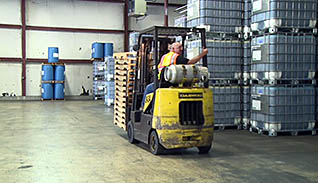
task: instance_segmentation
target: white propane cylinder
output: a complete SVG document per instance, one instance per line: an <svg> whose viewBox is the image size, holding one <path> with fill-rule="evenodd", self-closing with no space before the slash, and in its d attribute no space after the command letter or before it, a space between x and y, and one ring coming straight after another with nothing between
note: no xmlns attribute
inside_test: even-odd
<svg viewBox="0 0 318 183"><path fill-rule="evenodd" d="M185 83L189 83L204 82L208 81L209 77L209 75L208 68L206 67L194 65L170 65L166 70L164 74L165 80L173 84Z"/></svg>

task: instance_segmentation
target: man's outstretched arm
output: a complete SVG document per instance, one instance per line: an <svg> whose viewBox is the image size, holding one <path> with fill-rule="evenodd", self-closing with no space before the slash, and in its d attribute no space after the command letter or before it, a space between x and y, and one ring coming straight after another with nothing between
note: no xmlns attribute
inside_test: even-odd
<svg viewBox="0 0 318 183"><path fill-rule="evenodd" d="M195 64L196 63L206 55L208 54L208 49L204 49L202 53L188 61L188 64Z"/></svg>

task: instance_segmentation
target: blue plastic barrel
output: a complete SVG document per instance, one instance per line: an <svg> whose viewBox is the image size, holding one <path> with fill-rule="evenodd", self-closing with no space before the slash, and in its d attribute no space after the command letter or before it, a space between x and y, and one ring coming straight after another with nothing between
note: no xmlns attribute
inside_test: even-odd
<svg viewBox="0 0 318 183"><path fill-rule="evenodd" d="M112 58L113 54L113 43L105 43L104 46L104 57L106 57L111 56Z"/></svg>
<svg viewBox="0 0 318 183"><path fill-rule="evenodd" d="M55 81L64 81L65 79L65 65L56 65L55 68Z"/></svg>
<svg viewBox="0 0 318 183"><path fill-rule="evenodd" d="M48 50L48 62L51 63L57 63L59 60L59 49L56 47L49 47Z"/></svg>
<svg viewBox="0 0 318 183"><path fill-rule="evenodd" d="M42 99L53 99L53 84L51 83L42 83Z"/></svg>
<svg viewBox="0 0 318 183"><path fill-rule="evenodd" d="M42 67L42 81L50 81L54 80L53 66L48 64L43 64Z"/></svg>
<svg viewBox="0 0 318 183"><path fill-rule="evenodd" d="M54 86L54 99L64 99L64 83L55 83Z"/></svg>
<svg viewBox="0 0 318 183"><path fill-rule="evenodd" d="M105 44L96 42L92 44L92 58L103 58L104 56L104 45Z"/></svg>

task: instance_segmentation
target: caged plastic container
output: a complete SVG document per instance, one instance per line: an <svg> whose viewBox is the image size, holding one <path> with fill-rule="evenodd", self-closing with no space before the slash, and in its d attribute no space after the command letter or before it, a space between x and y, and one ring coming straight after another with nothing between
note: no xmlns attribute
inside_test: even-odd
<svg viewBox="0 0 318 183"><path fill-rule="evenodd" d="M251 123L251 127L270 132L268 134L275 136L279 132L290 131L288 132L297 131L302 131L313 130L315 125L315 91L314 87L310 86L306 87L281 87L259 86L252 86L252 102Z"/></svg>
<svg viewBox="0 0 318 183"><path fill-rule="evenodd" d="M251 24L251 17L252 5L251 0L244 0L244 13L243 22L243 26L245 26L249 27Z"/></svg>
<svg viewBox="0 0 318 183"><path fill-rule="evenodd" d="M317 21L317 0L252 0L252 6L251 29L254 31L262 31L269 28L271 32L277 32L276 28L298 28L296 29L305 28L315 28Z"/></svg>
<svg viewBox="0 0 318 183"><path fill-rule="evenodd" d="M254 37L251 42L252 50L252 54L251 77L254 79L263 79L267 80L286 79L294 79L296 80L311 79L315 77L316 65L316 39L313 35L309 34L293 34L281 33L272 35L270 34L266 34L263 36Z"/></svg>
<svg viewBox="0 0 318 183"><path fill-rule="evenodd" d="M242 23L243 15L243 0L188 0L187 15L187 27L196 27L205 25L208 29L208 31L215 32L231 33L236 32L241 32Z"/></svg>
<svg viewBox="0 0 318 183"><path fill-rule="evenodd" d="M110 81L114 79L115 66L115 62L114 58L110 57L106 57L105 60L105 68L104 77L105 81Z"/></svg>
<svg viewBox="0 0 318 183"><path fill-rule="evenodd" d="M177 27L187 27L187 16L183 15L182 16L176 17L174 21L174 26Z"/></svg>
<svg viewBox="0 0 318 183"><path fill-rule="evenodd" d="M250 73L251 67L251 57L252 59L251 54L252 56L251 47L251 41L244 41L243 44L243 52L244 50L243 57L243 70L242 68L243 73L248 73L246 74Z"/></svg>
<svg viewBox="0 0 318 183"><path fill-rule="evenodd" d="M246 86L242 87L242 107L243 113L242 117L246 119L250 119L251 113L251 87L249 86Z"/></svg>
<svg viewBox="0 0 318 183"><path fill-rule="evenodd" d="M241 41L237 40L230 40L212 39L208 39L206 42L209 53L208 54L208 67L211 79L239 79L241 72L241 67L243 55L243 49L241 43ZM187 55L189 59L190 59L199 54L201 49L201 40L196 40L188 43L187 48Z"/></svg>
<svg viewBox="0 0 318 183"><path fill-rule="evenodd" d="M241 92L242 102L241 104L242 108L242 121L241 121L244 128L245 130L250 125L251 113L251 86L244 86L241 88L242 94Z"/></svg>
<svg viewBox="0 0 318 183"><path fill-rule="evenodd" d="M96 77L94 76L99 76L104 75L106 67L105 62L99 61L94 61L93 64L93 76Z"/></svg>
<svg viewBox="0 0 318 183"><path fill-rule="evenodd" d="M129 35L129 44L130 52L134 52L133 47L136 45L138 45L138 40L140 33L138 32L131 32Z"/></svg>
<svg viewBox="0 0 318 183"><path fill-rule="evenodd" d="M105 105L109 106L113 104L114 104L115 94L115 85L114 81L109 81L111 82L105 82L104 94L105 96Z"/></svg>
<svg viewBox="0 0 318 183"><path fill-rule="evenodd" d="M237 121L241 119L241 110L240 91L240 87L236 86L212 86L211 89L213 93L214 111L214 125L217 126L232 126L237 125Z"/></svg>
<svg viewBox="0 0 318 183"><path fill-rule="evenodd" d="M104 89L106 85L106 82L104 81L93 81L93 95L96 96L104 96Z"/></svg>

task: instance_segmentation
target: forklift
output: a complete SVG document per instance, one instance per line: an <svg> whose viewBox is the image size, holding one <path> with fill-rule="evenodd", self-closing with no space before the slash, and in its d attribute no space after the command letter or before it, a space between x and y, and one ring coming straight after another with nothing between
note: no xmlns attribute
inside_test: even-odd
<svg viewBox="0 0 318 183"><path fill-rule="evenodd" d="M128 114L126 122L128 140L131 144L141 142L149 145L151 153L156 155L161 154L167 149L179 149L197 147L200 154L205 154L209 152L212 146L214 126L213 98L211 89L209 89L208 84L207 55L202 58L202 66L196 65L172 65L165 68L159 80L158 75L158 67L161 57L165 54L169 52L168 46L176 41L176 37L181 41L183 46L186 40L195 38L201 40L202 48L206 48L205 29L195 28L165 27L159 26L155 26L140 32L138 42L137 61L136 65L133 92L132 105L128 107ZM154 83L154 92L147 95L143 109L141 107L146 85Z"/></svg>

